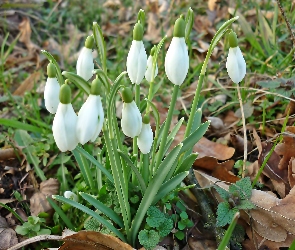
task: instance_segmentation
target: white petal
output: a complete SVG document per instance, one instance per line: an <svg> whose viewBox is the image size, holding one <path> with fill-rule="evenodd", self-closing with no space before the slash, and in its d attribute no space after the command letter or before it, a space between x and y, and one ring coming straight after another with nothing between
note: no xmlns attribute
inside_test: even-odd
<svg viewBox="0 0 295 250"><path fill-rule="evenodd" d="M78 143L78 140L76 136L76 132L77 116L75 113L71 104L65 104L59 103L53 122L52 131L53 129L53 135L56 143L59 149L63 152L75 149Z"/></svg>
<svg viewBox="0 0 295 250"><path fill-rule="evenodd" d="M84 46L78 58L76 67L77 73L77 75L81 76L83 78L87 81L93 76L94 65L93 61L92 50L85 47Z"/></svg>
<svg viewBox="0 0 295 250"><path fill-rule="evenodd" d="M127 57L127 65L126 63L127 68L127 72L130 79L132 83L140 84L144 76L146 70L147 64L147 57L143 42L139 41L133 40Z"/></svg>
<svg viewBox="0 0 295 250"><path fill-rule="evenodd" d="M139 135L142 127L142 120L140 112L137 106L133 100L131 103L124 103L123 106L121 124L122 130L125 135L130 137L133 138Z"/></svg>
<svg viewBox="0 0 295 250"><path fill-rule="evenodd" d="M91 142L95 141L102 129L104 120L104 113L101 101L101 98L99 98L98 102L97 100L98 111L99 109L98 122L96 128L91 139Z"/></svg>
<svg viewBox="0 0 295 250"><path fill-rule="evenodd" d="M56 78L47 78L47 79L44 91L45 106L46 108L50 113L54 114L56 113L59 102L59 96L60 86Z"/></svg>
<svg viewBox="0 0 295 250"><path fill-rule="evenodd" d="M70 191L65 191L64 193L64 197L75 201L78 202L78 196L74 193Z"/></svg>
<svg viewBox="0 0 295 250"><path fill-rule="evenodd" d="M152 129L150 125L151 124L144 124L143 122L141 131L138 137L137 144L142 153L145 154L149 153L152 146L153 140L153 134Z"/></svg>
<svg viewBox="0 0 295 250"><path fill-rule="evenodd" d="M168 78L172 83L176 85L180 85L183 83L186 76L188 72L189 66L189 59L188 52L186 46L185 41L183 37L179 38L180 37L173 37L165 58L165 71Z"/></svg>
<svg viewBox="0 0 295 250"><path fill-rule="evenodd" d="M236 48L230 48L229 51L227 59L226 66L228 74L229 75L233 82L237 84L242 81L245 76L246 72L246 64L240 49L239 47L234 47Z"/></svg>
<svg viewBox="0 0 295 250"><path fill-rule="evenodd" d="M86 101L82 106L78 114L77 128L76 129L78 139L81 144L84 144L94 138L94 140L95 140L99 133L102 127L100 119L103 123L103 114L101 101L100 96L92 95L90 94ZM101 113L102 110L102 115Z"/></svg>
<svg viewBox="0 0 295 250"><path fill-rule="evenodd" d="M151 82L152 80L152 67L153 57L151 56L149 56L147 63L147 68L145 73L145 77L148 82ZM157 76L158 72L158 67L156 62L155 74L154 72L154 79Z"/></svg>

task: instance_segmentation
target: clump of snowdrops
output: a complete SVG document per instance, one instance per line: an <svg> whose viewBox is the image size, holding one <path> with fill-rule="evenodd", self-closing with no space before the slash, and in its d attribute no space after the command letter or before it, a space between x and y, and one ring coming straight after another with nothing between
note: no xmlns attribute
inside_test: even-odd
<svg viewBox="0 0 295 250"><path fill-rule="evenodd" d="M201 110L197 109L200 94L209 59L214 48L223 35L230 33L230 49L227 64L228 74L236 84L243 79L246 72L246 65L237 43L237 39L229 27L239 17L234 17L223 24L217 32L212 41L202 68L194 99L187 124L183 141L169 151L173 140L184 120L180 119L173 129L169 132L173 113L180 86L184 81L189 71L189 58L187 44L193 23L193 11L189 9L185 18L181 16L175 21L173 36L165 58L165 73L169 81L165 84L174 88L166 120L163 124L159 124L159 113L152 100L155 94L154 83L157 82L158 68L157 64L158 56L166 37L161 40L159 44L153 47L148 58L143 41L145 12L140 10L133 32L133 40L126 61L127 72L123 72L114 80L109 78L106 63L107 51L101 29L97 23L93 22L93 34L87 38L78 59L75 73L65 71L61 73L59 66L51 54L45 51L41 51L46 55L50 62L47 69L48 77L44 93L45 105L49 112L55 114L52 128L55 141L61 152L70 151L76 159L86 183L90 186L91 193L82 193L53 197L57 200L77 208L88 214L97 220L123 241L129 243L134 247L138 246L138 237L139 231L145 223L144 219L150 206L154 206L164 197L178 187L184 178L188 175L188 171L198 154L192 152L192 148L204 134L209 126L209 122L201 123ZM92 174L97 172L102 173L102 182L107 180L114 185L119 203L120 211L119 215L111 208L103 204L96 196L99 191L100 186L93 182ZM103 142L110 168L97 160L83 149L84 143L95 142L99 136ZM88 97L78 112L73 109L71 89L73 84ZM119 126L116 114L115 100L119 94L122 99L123 105L121 122ZM139 202L136 206L130 202L131 184L140 190ZM141 84L144 78L149 82L149 94L140 99ZM97 70L94 66L92 52L94 44L99 53L100 64ZM85 199L94 208L105 215L102 215L79 203L79 199ZM127 151L124 142L124 136L132 138L133 144L131 149ZM127 74L131 82L126 85L121 84L122 80ZM150 119L153 115L155 122L155 131L152 131ZM91 168L84 161L90 161L95 167ZM96 172L92 168L98 168ZM104 216L108 217L107 221Z"/></svg>

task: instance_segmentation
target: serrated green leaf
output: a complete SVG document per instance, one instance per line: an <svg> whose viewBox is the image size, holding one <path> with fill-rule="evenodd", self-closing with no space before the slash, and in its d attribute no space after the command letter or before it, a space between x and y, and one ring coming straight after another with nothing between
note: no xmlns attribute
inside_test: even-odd
<svg viewBox="0 0 295 250"><path fill-rule="evenodd" d="M158 229L160 237L164 237L168 235L171 231L173 229L174 223L173 225L173 220L170 218L166 217L165 221L162 223L160 225L157 229Z"/></svg>
<svg viewBox="0 0 295 250"><path fill-rule="evenodd" d="M250 209L252 209L256 207L251 201L247 200L242 200L239 205L236 206L236 208L245 210Z"/></svg>
<svg viewBox="0 0 295 250"><path fill-rule="evenodd" d="M224 189L223 189L218 186L214 186L215 189L223 200L226 201L228 201L229 197L229 192Z"/></svg>
<svg viewBox="0 0 295 250"><path fill-rule="evenodd" d="M235 183L230 185L229 188L229 193L233 194L238 193L239 193L239 195L240 199L244 200L245 199L250 199L252 194L252 187L250 177L245 177L247 178L243 178Z"/></svg>
<svg viewBox="0 0 295 250"><path fill-rule="evenodd" d="M156 207L155 206L151 206L147 211L148 218L147 216L146 220L147 224L151 227L157 228L158 227L162 224L165 220L166 219L164 214Z"/></svg>
<svg viewBox="0 0 295 250"><path fill-rule="evenodd" d="M157 244L160 240L160 237L158 233L154 230L141 230L138 235L138 237L140 244L144 246L146 250L150 250L154 249Z"/></svg>
<svg viewBox="0 0 295 250"><path fill-rule="evenodd" d="M238 210L237 208L233 208L233 209L230 208L230 204L227 202L223 202L219 204L217 210L217 221L216 226L218 227L222 227L228 224L230 224L235 214Z"/></svg>

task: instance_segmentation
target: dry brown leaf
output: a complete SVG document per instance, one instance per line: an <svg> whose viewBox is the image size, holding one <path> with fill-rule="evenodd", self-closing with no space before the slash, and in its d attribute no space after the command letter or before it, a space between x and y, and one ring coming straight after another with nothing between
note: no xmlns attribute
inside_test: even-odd
<svg viewBox="0 0 295 250"><path fill-rule="evenodd" d="M6 218L0 217L0 249L3 250L7 249L12 246L13 246L18 243L18 239L14 230L10 228L9 227L5 219Z"/></svg>
<svg viewBox="0 0 295 250"><path fill-rule="evenodd" d="M24 95L26 91L31 91L36 83L43 77L43 73L42 75L41 72L37 71L38 72L35 72L26 78L20 86L14 91L13 95L22 96Z"/></svg>
<svg viewBox="0 0 295 250"><path fill-rule="evenodd" d="M43 181L40 185L40 191L38 191L31 197L30 202L30 210L32 215L37 216L39 213L44 212L48 212L53 209L52 208L46 198L46 197L54 195L58 193L59 187L59 183L57 179L50 178L49 180Z"/></svg>
<svg viewBox="0 0 295 250"><path fill-rule="evenodd" d="M217 159L222 161L230 159L233 155L235 151L235 149L222 144L216 143L209 140L204 137L203 137L198 141L200 142L196 143L193 149L194 152L198 152L198 159L199 159L206 156L211 156Z"/></svg>
<svg viewBox="0 0 295 250"><path fill-rule="evenodd" d="M214 11L216 8L216 4L217 0L208 0L208 8L210 11Z"/></svg>
<svg viewBox="0 0 295 250"><path fill-rule="evenodd" d="M227 171L228 170L231 170L234 164L234 162L233 160L229 160L221 163L218 162L218 159L208 156L206 156L199 159L197 159L194 163L194 167L199 168L200 168L213 171L216 167L220 166L221 167L225 167Z"/></svg>
<svg viewBox="0 0 295 250"><path fill-rule="evenodd" d="M21 42L23 42L29 51L30 52L34 50L39 49L39 47L31 41L31 35L32 31L31 30L30 21L28 17L23 17L23 19L21 23L20 23L18 28L19 28L21 34L19 40Z"/></svg>
<svg viewBox="0 0 295 250"><path fill-rule="evenodd" d="M244 152L244 138L239 135L234 134L230 134L230 136L231 142L234 147L236 151L237 152L241 153ZM247 140L247 150L248 152L252 150L253 147L251 142Z"/></svg>
<svg viewBox="0 0 295 250"><path fill-rule="evenodd" d="M236 176L231 172L227 170L224 166L217 166L212 173L212 176L221 180L224 181L232 183L234 183L241 179L240 178Z"/></svg>
<svg viewBox="0 0 295 250"><path fill-rule="evenodd" d="M259 156L257 157L259 157L262 151L262 147L261 140L258 134L257 133L256 129L254 127L253 130L253 136L255 140L256 145L259 152Z"/></svg>
<svg viewBox="0 0 295 250"><path fill-rule="evenodd" d="M214 130L213 131L213 132L217 132L217 131L219 132L224 130L225 128L224 124L221 118L217 117L206 117L206 120L209 121L210 121L210 129Z"/></svg>
<svg viewBox="0 0 295 250"><path fill-rule="evenodd" d="M295 184L295 158L293 157L292 157L289 164L288 171L288 177L289 183L291 188L293 188Z"/></svg>
<svg viewBox="0 0 295 250"><path fill-rule="evenodd" d="M62 239L66 242L58 249L61 250L86 250L84 249L91 250L116 250L120 249L125 250L133 250L133 248L129 245L121 241L117 238L113 236L104 234L98 232L90 231L81 231L79 232L71 235L64 238Z"/></svg>
<svg viewBox="0 0 295 250"><path fill-rule="evenodd" d="M121 4L120 0L107 0L103 5L103 7L109 8L113 8L120 7L121 5Z"/></svg>
<svg viewBox="0 0 295 250"><path fill-rule="evenodd" d="M206 240L208 239L203 240L197 239L190 237L188 239L188 243L189 247L188 249L205 250L216 250L217 248L216 241L214 240Z"/></svg>

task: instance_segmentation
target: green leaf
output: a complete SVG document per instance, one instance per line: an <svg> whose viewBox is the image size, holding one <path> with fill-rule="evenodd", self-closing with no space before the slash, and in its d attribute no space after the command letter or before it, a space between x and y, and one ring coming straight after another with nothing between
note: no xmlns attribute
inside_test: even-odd
<svg viewBox="0 0 295 250"><path fill-rule="evenodd" d="M186 228L186 224L184 223L183 222L182 220L178 222L178 229L181 230L185 229Z"/></svg>
<svg viewBox="0 0 295 250"><path fill-rule="evenodd" d="M39 127L27 124L23 122L16 121L11 119L5 119L1 118L0 121L0 125L2 125L14 128L28 131L36 133L42 133L43 129Z"/></svg>
<svg viewBox="0 0 295 250"><path fill-rule="evenodd" d="M192 166L198 156L198 153L193 153L188 156L183 161L179 166L178 164L178 168L175 170L174 174L175 176L179 173L187 171L189 171L189 170Z"/></svg>
<svg viewBox="0 0 295 250"><path fill-rule="evenodd" d="M244 200L246 199L250 199L252 194L252 187L250 177L245 177L247 178L243 178L235 183L236 184L231 184L229 187L229 193L233 194L238 193L240 198L240 199Z"/></svg>
<svg viewBox="0 0 295 250"><path fill-rule="evenodd" d="M110 230L123 241L126 242L125 236L109 222L101 216L97 214L97 213L83 205L79 203L61 196L55 195L57 196L53 196L54 199L61 202L66 203L82 211L91 216L97 220L106 227Z"/></svg>
<svg viewBox="0 0 295 250"><path fill-rule="evenodd" d="M151 227L156 228L160 226L166 219L164 214L156 207L155 206L151 206L147 211L148 218L147 216L146 220L147 224Z"/></svg>
<svg viewBox="0 0 295 250"><path fill-rule="evenodd" d="M229 192L226 190L216 185L214 187L220 196L224 201L228 201L229 197Z"/></svg>
<svg viewBox="0 0 295 250"><path fill-rule="evenodd" d="M139 231L138 237L140 244L143 245L146 250L150 250L154 249L160 240L160 237L158 233L154 230L144 230L146 229Z"/></svg>
<svg viewBox="0 0 295 250"><path fill-rule="evenodd" d="M159 227L157 228L159 232L160 237L164 237L168 235L172 230L174 226L174 223L172 219L168 217L166 217L165 221L159 225Z"/></svg>
<svg viewBox="0 0 295 250"><path fill-rule="evenodd" d="M183 210L180 214L180 218L183 219L188 219L188 214L184 211Z"/></svg>
<svg viewBox="0 0 295 250"><path fill-rule="evenodd" d="M216 226L218 227L222 227L228 224L230 224L236 212L238 212L238 209L236 208L232 209L230 208L230 204L227 202L222 202L218 205L217 212L217 222Z"/></svg>
<svg viewBox="0 0 295 250"><path fill-rule="evenodd" d="M160 117L159 112L157 108L152 102L147 99L145 99L152 109L154 118L155 118L156 124L156 130L155 134L157 138L158 136L159 131Z"/></svg>
<svg viewBox="0 0 295 250"><path fill-rule="evenodd" d="M184 232L180 231L178 231L174 234L177 239L182 240L183 240L185 236Z"/></svg>
<svg viewBox="0 0 295 250"><path fill-rule="evenodd" d="M106 59L106 47L104 39L101 28L100 27L95 21L93 24L93 33L94 39L96 43L97 49L99 53L100 57L100 60L102 64L102 68L105 73L107 72Z"/></svg>
<svg viewBox="0 0 295 250"><path fill-rule="evenodd" d="M15 229L16 233L20 234L21 235L27 235L29 233L29 229L27 227L21 226L18 225Z"/></svg>
<svg viewBox="0 0 295 250"><path fill-rule="evenodd" d="M192 9L190 7L187 12L187 14L185 20L186 25L185 30L185 40L187 44L188 42L189 36L191 32L194 22L194 14Z"/></svg>
<svg viewBox="0 0 295 250"><path fill-rule="evenodd" d="M36 235L50 235L51 234L51 230L49 229L42 229L36 233L38 234Z"/></svg>
<svg viewBox="0 0 295 250"><path fill-rule="evenodd" d="M263 88L267 88L274 89L279 87L281 83L279 81L274 80L270 81L259 81L255 83Z"/></svg>
<svg viewBox="0 0 295 250"><path fill-rule="evenodd" d="M169 193L175 189L188 174L190 172L186 171L178 174L172 178L168 181L162 184L162 185L158 192L154 198L152 204L156 204L158 201L164 197Z"/></svg>
<svg viewBox="0 0 295 250"><path fill-rule="evenodd" d="M72 72L63 71L62 74L64 76L77 86L78 88L88 95L90 94L90 84L81 77L76 74Z"/></svg>
<svg viewBox="0 0 295 250"><path fill-rule="evenodd" d="M170 133L167 138L168 141L171 139L175 140L174 139L180 128L184 120L183 116L174 127Z"/></svg>
<svg viewBox="0 0 295 250"><path fill-rule="evenodd" d="M103 204L103 203L96 199L92 196L88 194L84 193L81 192L80 195L87 201L97 209L107 216L122 228L124 227L123 221L122 221L121 217L120 217L111 209Z"/></svg>
<svg viewBox="0 0 295 250"><path fill-rule="evenodd" d="M140 9L137 16L137 23L139 21L141 24L144 30L145 20L145 14L144 10Z"/></svg>
<svg viewBox="0 0 295 250"><path fill-rule="evenodd" d="M236 208L245 210L249 209L253 209L257 207L250 201L248 200L242 200L236 207Z"/></svg>
<svg viewBox="0 0 295 250"><path fill-rule="evenodd" d="M25 146L25 147L30 145L30 144L34 142L34 141L30 135L29 135L27 131L18 129L15 131L14 138L15 142L16 141L19 146Z"/></svg>

